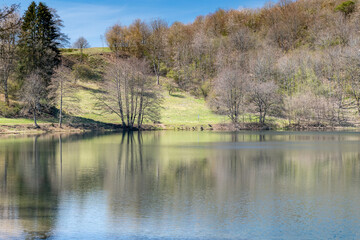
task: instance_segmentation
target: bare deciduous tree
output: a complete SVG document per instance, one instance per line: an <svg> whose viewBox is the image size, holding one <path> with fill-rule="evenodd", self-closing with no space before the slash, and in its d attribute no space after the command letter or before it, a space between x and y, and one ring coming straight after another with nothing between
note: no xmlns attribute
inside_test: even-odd
<svg viewBox="0 0 360 240"><path fill-rule="evenodd" d="M80 49L81 57L81 61L83 58L83 49L91 47L90 46L90 45L87 40L83 37L80 37L74 42L73 47L79 49Z"/></svg>
<svg viewBox="0 0 360 240"><path fill-rule="evenodd" d="M280 97L277 91L278 91L278 86L272 81L266 82L256 81L252 81L249 85L249 98L250 102L254 104L255 108L255 110L259 115L259 121L261 124L265 124L266 117L271 110L273 110L273 109L275 105L280 103Z"/></svg>
<svg viewBox="0 0 360 240"><path fill-rule="evenodd" d="M360 115L360 80L359 82L360 75L360 71L359 66L360 68L360 63L358 59L357 58L353 58L349 63L349 64L346 69L346 75L349 88L349 92L350 96L354 99L358 114Z"/></svg>
<svg viewBox="0 0 360 240"><path fill-rule="evenodd" d="M40 110L41 106L40 105L41 101L44 97L46 92L46 90L44 82L39 73L31 73L26 79L22 89L21 99L24 104L24 106L23 110L26 111L26 110L32 112L34 121L34 126L39 129L39 125L37 123L37 115Z"/></svg>
<svg viewBox="0 0 360 240"><path fill-rule="evenodd" d="M157 20L154 20L150 23L151 31L150 39L149 44L149 58L153 66L154 71L157 77L157 83L159 86L160 82L160 70L161 64L165 57L166 37L167 27L168 29L167 23L163 20L159 19L155 19Z"/></svg>
<svg viewBox="0 0 360 240"><path fill-rule="evenodd" d="M15 67L16 53L16 42L18 35L20 31L20 18L17 13L18 6L13 4L10 8L6 8L0 11L0 80L2 83L2 87L4 92L5 102L8 107L9 105L8 80Z"/></svg>
<svg viewBox="0 0 360 240"><path fill-rule="evenodd" d="M195 77L197 81L193 81L200 85L205 83L206 79L213 77L215 72L215 49L214 44L212 39L207 37L204 33L200 32L194 36L191 47L192 62L193 62Z"/></svg>
<svg viewBox="0 0 360 240"><path fill-rule="evenodd" d="M62 128L63 116L63 107L65 104L70 108L74 109L77 104L73 104L78 100L75 95L75 91L72 74L70 69L69 69L64 66L61 66L56 69L55 73L52 78L51 82L49 86L49 98L53 100L54 104L59 107L59 127Z"/></svg>
<svg viewBox="0 0 360 240"><path fill-rule="evenodd" d="M239 117L244 111L245 98L247 91L248 78L248 74L244 72L237 70L229 69L225 69L217 76L215 86L215 90L217 97L217 104L220 108L224 109L226 113L234 124L238 123Z"/></svg>
<svg viewBox="0 0 360 240"><path fill-rule="evenodd" d="M132 58L128 60L115 59L108 69L106 78L105 87L106 92L100 100L100 104L110 111L116 114L120 117L123 127L133 129L136 122L138 128L141 128L143 121L147 114L154 111L154 107L158 104L159 97L156 88L148 75L148 64L144 61L142 61Z"/></svg>
<svg viewBox="0 0 360 240"><path fill-rule="evenodd" d="M253 36L250 30L246 28L242 28L237 31L233 33L230 36L230 40L233 51L235 49L242 52L245 52L255 47L256 40Z"/></svg>
<svg viewBox="0 0 360 240"><path fill-rule="evenodd" d="M81 53L83 50L83 49L91 47L90 46L90 45L87 40L83 37L79 37L73 45L75 49L76 48L80 49Z"/></svg>

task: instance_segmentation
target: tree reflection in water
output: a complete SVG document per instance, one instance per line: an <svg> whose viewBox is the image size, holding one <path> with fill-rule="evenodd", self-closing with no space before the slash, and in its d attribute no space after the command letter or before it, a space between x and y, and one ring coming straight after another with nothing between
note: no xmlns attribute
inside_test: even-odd
<svg viewBox="0 0 360 240"><path fill-rule="evenodd" d="M72 233L78 233L80 238L105 238L110 235L136 237L140 230L149 238L173 237L202 238L213 236L220 238L256 238L276 236L287 238L298 236L300 229L328 237L324 222L333 227L347 220L347 230L339 228L338 235L351 238L359 227L354 220L360 216L357 204L360 199L360 191L357 184L360 180L359 148L360 136L354 134L260 133L133 132L117 134L84 134L65 136L37 136L29 138L0 138L0 238L23 238L72 237ZM269 223L272 227L269 235Z"/></svg>

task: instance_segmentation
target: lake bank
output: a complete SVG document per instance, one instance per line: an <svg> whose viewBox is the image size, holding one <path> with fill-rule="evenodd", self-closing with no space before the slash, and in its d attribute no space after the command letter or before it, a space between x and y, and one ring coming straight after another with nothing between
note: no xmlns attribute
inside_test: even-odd
<svg viewBox="0 0 360 240"><path fill-rule="evenodd" d="M174 125L168 124L144 124L141 131L167 130L184 131L209 131L226 132L249 131L266 131L270 130L275 131L282 131L286 130L295 131L324 131L355 130L359 128L355 126L347 127L320 125L295 125L281 126L271 123L265 125L255 122L251 122L247 123L240 123L235 125L231 123L201 124L178 124ZM60 129L58 123L50 122L43 122L39 123L38 122L39 128L34 127L33 123L19 124L16 123L12 124L0 124L0 135L23 134L27 135L36 134L59 133L73 133L96 132L120 132L126 130L119 124L114 124L99 122L95 122L89 123L85 122L75 123L64 123ZM134 127L133 131L138 131L138 129Z"/></svg>
<svg viewBox="0 0 360 240"><path fill-rule="evenodd" d="M103 123L93 124L80 123L76 124L63 124L61 129L58 124L52 123L39 123L39 128L35 128L33 124L22 124L4 125L0 125L0 134L34 134L57 133L72 133L91 132L95 131L100 132L113 131L113 132L117 131L122 130L120 125Z"/></svg>
<svg viewBox="0 0 360 240"><path fill-rule="evenodd" d="M249 113L239 116L240 123L235 126L230 122L229 118L225 115L214 112L204 98L197 98L186 92L180 90L171 94L164 89L162 94L163 100L159 123L152 124L147 122L143 127L145 131L152 130L202 131L240 131L245 130L249 131L272 130L318 131L340 129L353 129L358 127L358 121L355 117L349 122L353 123L344 127L338 127L325 124L313 124L305 123L297 124L293 123L289 126L288 119L270 116L266 117L266 127L258 123L258 115L254 113ZM97 107L98 101L94 93L98 93L101 89L98 83L94 82L87 82L79 80L75 85L78 108L73 114L65 114L63 121L65 123L63 128L57 128L58 120L54 115L44 114L39 115L39 121L40 129L34 129L31 116L16 115L11 118L0 118L0 134L36 134L66 132L87 132L122 131L119 116ZM64 112L71 112L72 108L68 106L64 108ZM169 79L161 78L161 81L165 82Z"/></svg>

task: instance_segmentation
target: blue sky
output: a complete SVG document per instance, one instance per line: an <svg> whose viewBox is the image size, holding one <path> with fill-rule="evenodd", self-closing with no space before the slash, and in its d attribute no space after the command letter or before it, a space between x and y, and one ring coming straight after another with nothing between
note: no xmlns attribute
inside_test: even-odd
<svg viewBox="0 0 360 240"><path fill-rule="evenodd" d="M205 15L215 11L219 8L229 9L248 8L255 8L260 7L267 1L263 0L230 0L226 1L212 0L180 0L176 1L156 0L101 0L43 0L50 8L55 8L63 21L65 26L62 31L69 36L72 44L78 37L82 36L86 38L92 47L97 47L106 46L105 42L101 40L101 35L105 34L106 29L116 23L124 25L128 25L134 20L138 18L147 21L157 18L161 18L165 20L170 24L176 21L187 23L191 22L199 15ZM21 3L21 13L22 15L32 0L0 0L0 7L16 3Z"/></svg>

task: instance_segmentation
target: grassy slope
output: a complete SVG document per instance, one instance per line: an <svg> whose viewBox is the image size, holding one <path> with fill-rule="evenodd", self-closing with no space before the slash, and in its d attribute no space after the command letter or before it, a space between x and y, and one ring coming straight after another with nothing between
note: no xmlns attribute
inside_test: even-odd
<svg viewBox="0 0 360 240"><path fill-rule="evenodd" d="M222 123L228 121L226 117L215 114L208 108L204 99L197 99L185 92L178 92L170 96L167 91L163 91L164 100L161 115L162 116L161 123L167 126L191 126L211 124ZM96 95L99 94L99 87L96 83L86 82L81 82L79 81L77 85L76 95L79 100L77 104L79 108L73 112L75 116L102 122L111 123L120 123L119 118L116 114L105 113L103 110L96 107ZM20 118L16 119L0 118L0 125L32 124L33 123L32 119ZM56 119L51 120L39 120L39 123L56 122ZM66 102L63 107L66 111Z"/></svg>
<svg viewBox="0 0 360 240"><path fill-rule="evenodd" d="M107 123L120 123L119 118L116 114L112 114L105 112L101 109L97 108L96 105L97 100L96 97L99 92L99 86L94 83L89 83L79 82L78 85L79 86L76 94L79 99L78 105L79 109L75 114L76 116Z"/></svg>
<svg viewBox="0 0 360 240"><path fill-rule="evenodd" d="M165 89L163 93L164 98L163 107L161 115L161 124L162 124L169 128L180 126L190 127L202 125L224 123L229 122L228 117L215 114L208 108L204 99L198 99L185 92L177 92L170 96ZM78 81L76 94L79 100L76 105L78 106L77 110L73 111L73 115L82 118L96 121L108 123L120 123L119 118L116 114L105 113L100 109L96 108L96 95L99 94L99 84L92 82L84 82ZM32 119L20 118L16 119L0 118L0 125L20 125L31 124L33 123ZM101 54L110 52L110 48L89 48L84 50L84 54L91 55L97 58ZM74 49L70 51L64 51L62 54L69 57L79 55L81 51ZM40 119L38 123L52 123L57 122L57 119ZM64 108L66 111L66 102Z"/></svg>
<svg viewBox="0 0 360 240"><path fill-rule="evenodd" d="M190 95L184 92L178 92L170 96L166 90L163 91L164 100L161 115L161 123L168 126L177 126L181 125L190 126L208 124L213 124L226 122L228 121L226 117L215 114L208 108L204 99L197 99ZM96 95L99 89L97 85L93 83L83 83L79 83L79 88L77 92L77 95L80 100L79 103L79 111L77 116L107 123L120 123L119 118L116 114L103 113L104 111L96 108Z"/></svg>
<svg viewBox="0 0 360 240"><path fill-rule="evenodd" d="M165 90L163 94L164 98L164 101L162 113L162 118L161 122L166 125L173 126L183 125L188 126L208 124L214 124L219 123L228 122L228 119L224 116L219 115L215 114L207 107L204 99L197 99L187 93L182 92L171 95L170 96Z"/></svg>
<svg viewBox="0 0 360 240"><path fill-rule="evenodd" d="M164 98L163 107L161 114L161 123L167 128L180 127L178 126L189 127L212 124L228 123L229 119L225 116L218 115L214 113L208 108L204 99L198 99L185 92L177 92L171 96L164 88L163 94ZM115 114L105 113L103 110L96 108L96 95L100 93L99 84L91 81L86 82L78 81L76 94L79 100L76 104L78 109L72 111L72 115L82 118L79 120L83 123L88 123L94 121L108 123L120 123L119 117ZM33 124L33 120L31 118L27 119L23 118L12 119L0 117L0 125L6 125L10 126L21 125L29 125ZM111 52L109 48L105 47L103 48L92 48L84 49L82 53L95 58L102 58L105 53ZM281 128L287 125L287 120L278 118L268 117L267 119L267 123L274 124ZM76 60L80 55L80 51L76 49L69 50L65 50L61 53L66 57ZM252 122L257 121L257 117L251 114L244 116L246 122ZM39 119L38 123L56 123L59 119ZM64 108L66 112L66 102ZM66 118L65 123L69 121ZM243 119L240 116L240 121Z"/></svg>
<svg viewBox="0 0 360 240"><path fill-rule="evenodd" d="M0 118L0 125L10 125L27 124L33 124L33 119L19 118ZM38 123L52 123L56 121L56 119L53 120L55 121L49 120L44 120L40 119L42 120L38 120Z"/></svg>

